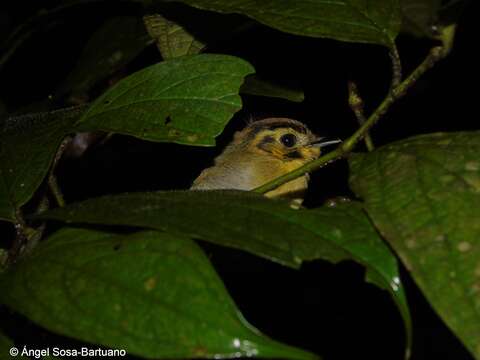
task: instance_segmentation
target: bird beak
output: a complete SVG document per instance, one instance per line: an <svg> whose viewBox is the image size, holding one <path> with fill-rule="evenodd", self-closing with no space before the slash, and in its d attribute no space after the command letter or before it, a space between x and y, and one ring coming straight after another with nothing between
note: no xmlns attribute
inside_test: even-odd
<svg viewBox="0 0 480 360"><path fill-rule="evenodd" d="M342 142L342 140L338 139L323 141L326 138L322 137L318 137L320 138L317 138L313 141L310 144L310 145L315 147L322 148L330 145L337 144Z"/></svg>

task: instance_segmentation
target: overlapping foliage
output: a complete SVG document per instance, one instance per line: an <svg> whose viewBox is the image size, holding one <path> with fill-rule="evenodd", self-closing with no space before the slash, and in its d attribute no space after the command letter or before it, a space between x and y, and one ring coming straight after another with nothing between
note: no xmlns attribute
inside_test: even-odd
<svg viewBox="0 0 480 360"><path fill-rule="evenodd" d="M368 153L349 156L351 188L362 202L347 203L335 208L292 209L286 201L267 199L255 194L229 191L136 193L102 197L37 214L26 211L24 205L43 191L42 184L51 170L59 145L68 134L97 130L130 135L149 141L171 142L194 146L211 146L235 112L242 108L239 92L301 100L303 93L252 77L255 69L243 59L224 55L200 54L209 37L196 38L194 23L189 30L175 11L192 11L185 7L168 7L162 2L148 1L144 29L140 18L122 17L105 24L91 40L76 67L58 93L80 95L135 56L144 47L155 42L166 60L125 77L87 107L13 118L0 123L0 218L17 225L27 242L38 221L59 220L68 224L42 241L31 252L10 260L0 274L0 302L49 330L88 342L127 349L130 353L148 358L217 358L249 356L309 359L317 356L264 337L243 318L194 238L242 250L294 268L306 261L321 259L336 262L349 258L367 267L367 280L390 292L404 320L408 340L411 335L410 316L395 254L399 256L434 308L476 358L480 360L480 246L479 242L480 140L479 133L434 134L403 140ZM434 21L437 29L452 22L440 21L445 12L438 1L417 1L421 13L412 10L413 3L405 0L285 1L223 1L182 0L195 8L216 12L214 19L234 13L246 16L231 23L232 33L253 20L278 30L304 36L376 44L395 52L395 39L402 29L420 36L437 37L430 29ZM87 228L92 224L131 227L132 233L119 235L114 227L104 232ZM0 351L4 352L10 341L0 333ZM106 40L116 39L98 52L90 50ZM124 39L118 27L132 29ZM86 228L67 227L71 223L83 224ZM90 67L97 71L83 76ZM407 355L411 345L407 340Z"/></svg>

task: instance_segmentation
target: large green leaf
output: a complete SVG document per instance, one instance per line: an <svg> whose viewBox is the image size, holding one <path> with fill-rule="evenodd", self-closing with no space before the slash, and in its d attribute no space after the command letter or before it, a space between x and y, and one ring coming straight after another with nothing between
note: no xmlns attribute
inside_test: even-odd
<svg viewBox="0 0 480 360"><path fill-rule="evenodd" d="M83 95L89 91L95 84L111 75L127 64L137 56L146 46L152 42L141 20L138 16L119 16L106 20L92 36L85 46L75 67L59 90L59 93L70 92L72 96L79 95Z"/></svg>
<svg viewBox="0 0 480 360"><path fill-rule="evenodd" d="M164 59L169 59L181 56L200 53L205 46L205 43L201 41L182 25L159 14L153 14L144 17L144 21L150 34L156 41L157 46ZM240 93L251 95L281 98L293 101L300 102L304 100L304 96L303 91L284 86L258 78L256 75L250 75L246 77L244 82L240 89Z"/></svg>
<svg viewBox="0 0 480 360"><path fill-rule="evenodd" d="M386 146L368 154L357 154L351 158L351 183L354 191L365 200L368 213L380 231L399 255L426 296L438 313L475 356L480 360L480 169L480 132L464 133L443 133L420 136Z"/></svg>
<svg viewBox="0 0 480 360"><path fill-rule="evenodd" d="M39 217L77 223L125 225L153 228L176 234L180 234L244 250L288 266L297 267L305 260L323 259L335 262L347 259L354 259L367 267L367 279L391 293L404 318L407 329L410 330L410 320L402 285L399 278L396 260L387 246L383 243L358 204L352 203L334 208L303 209L297 210L291 208L288 202L268 199L255 193L233 191L175 191L171 192L136 193L102 197L73 204L61 209L55 209L43 214Z"/></svg>
<svg viewBox="0 0 480 360"><path fill-rule="evenodd" d="M80 113L77 109L55 111L46 116L44 114L38 115L29 115L8 119L0 124L0 219L15 221L16 211L29 200L44 178L54 157L58 147L65 135L72 131L72 125Z"/></svg>
<svg viewBox="0 0 480 360"><path fill-rule="evenodd" d="M45 113L22 116L7 119L0 127L0 219L15 221L15 212L29 200L44 178L59 145L66 134L79 131L103 130L133 135L148 140L166 141L198 145L213 145L216 137L223 129L226 123L241 106L241 101L238 92L244 76L252 72L252 67L242 60L231 56L211 55L199 55L163 62L140 71L126 78L109 90L88 108L78 107Z"/></svg>
<svg viewBox="0 0 480 360"><path fill-rule="evenodd" d="M62 229L39 245L32 254L0 276L0 288L9 290L0 292L1 301L49 330L78 339L119 349L124 349L129 353L149 358L230 358L244 356L257 356L274 358L315 359L314 355L273 341L260 334L245 321L226 291L205 255L195 243L187 238L151 231L124 235L81 229Z"/></svg>
<svg viewBox="0 0 480 360"><path fill-rule="evenodd" d="M400 5L398 0L340 0L333 1L321 0L316 1L306 0L287 0L279 1L271 0L257 1L235 0L176 0L201 9L225 13L236 13L245 15L266 25L282 31L304 36L317 37L325 37L345 41L380 44L388 46L392 45L400 27L401 21Z"/></svg>
<svg viewBox="0 0 480 360"><path fill-rule="evenodd" d="M84 114L77 125L79 129L98 130L127 134L148 140L200 145L214 145L216 136L220 134L225 125L235 112L241 108L241 101L238 92L244 77L254 71L250 64L238 58L224 55L202 54L171 59L146 68L123 79L98 98Z"/></svg>

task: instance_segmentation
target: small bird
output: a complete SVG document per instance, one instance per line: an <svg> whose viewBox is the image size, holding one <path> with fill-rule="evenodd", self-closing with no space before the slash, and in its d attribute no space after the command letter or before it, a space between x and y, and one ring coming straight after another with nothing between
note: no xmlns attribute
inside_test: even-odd
<svg viewBox="0 0 480 360"><path fill-rule="evenodd" d="M340 140L335 140L322 142L323 138L315 136L302 122L287 118L268 118L263 120L252 122L242 130L235 133L233 140L214 161L214 165L202 171L191 187L191 190L231 189L246 190L252 190L319 157L321 147L340 142ZM279 187L265 194L268 197L286 197L300 201L308 185L308 173Z"/></svg>

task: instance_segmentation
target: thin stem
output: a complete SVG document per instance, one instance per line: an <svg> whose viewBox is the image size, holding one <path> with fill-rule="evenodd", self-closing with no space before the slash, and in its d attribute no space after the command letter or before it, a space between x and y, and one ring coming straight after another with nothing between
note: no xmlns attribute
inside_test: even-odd
<svg viewBox="0 0 480 360"><path fill-rule="evenodd" d="M354 82L349 82L348 84L349 98L348 96L349 105L351 109L354 113L360 126L364 124L367 120L364 114L364 103L362 98L360 97L357 86ZM364 140L367 148L369 152L374 150L374 144L369 132L367 132Z"/></svg>
<svg viewBox="0 0 480 360"><path fill-rule="evenodd" d="M63 207L65 206L65 202L62 191L61 190L58 184L58 182L55 175L54 175L52 171L48 179L48 184L51 191L59 207Z"/></svg>
<svg viewBox="0 0 480 360"><path fill-rule="evenodd" d="M320 168L331 162L335 161L343 157L344 153L340 145L338 148L317 159L310 162L297 169L283 175L253 190L255 192L263 194L276 188L307 173Z"/></svg>
<svg viewBox="0 0 480 360"><path fill-rule="evenodd" d="M405 95L407 91L418 79L422 75L434 65L438 61L446 55L442 46L438 46L431 49L428 55L418 67L404 80L387 95L382 102L361 127L351 136L346 140L336 149L319 158L308 163L301 167L275 179L253 190L258 193L265 193L274 189L283 184L302 176L307 173L317 169L329 163L337 160L343 157L351 151L365 136L371 127L376 124L379 120L388 110L394 102Z"/></svg>
<svg viewBox="0 0 480 360"><path fill-rule="evenodd" d="M393 45L390 50L389 54L392 62L392 71L391 90L394 89L399 86L402 80L402 67L400 58L397 47Z"/></svg>
<svg viewBox="0 0 480 360"><path fill-rule="evenodd" d="M58 149L53 162L48 179L48 184L51 191L57 203L60 207L64 207L65 205L64 197L54 172L58 163L62 156L68 143L71 141L72 137L66 137L62 142Z"/></svg>
<svg viewBox="0 0 480 360"><path fill-rule="evenodd" d="M23 215L19 209L15 212L15 220L16 218L15 227L15 237L12 245L8 252L8 256L6 260L6 265L8 266L16 262L22 252L24 247L28 240L26 233L27 233L27 226L24 220Z"/></svg>

